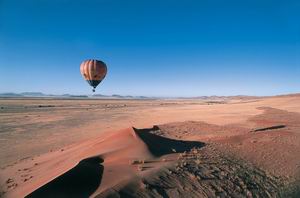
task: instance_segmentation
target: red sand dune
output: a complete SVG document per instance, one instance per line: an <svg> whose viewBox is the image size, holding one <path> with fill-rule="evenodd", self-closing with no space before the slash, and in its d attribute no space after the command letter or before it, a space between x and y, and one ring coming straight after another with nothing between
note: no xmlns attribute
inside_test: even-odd
<svg viewBox="0 0 300 198"><path fill-rule="evenodd" d="M28 197L56 197L61 194L65 196L78 197L85 197L93 194L93 192L99 193L117 184L121 181L133 178L145 173L169 164L169 160L161 160L160 157L164 155L171 159L174 158L173 153L187 151L196 146L201 147L203 143L177 140L174 140L152 134L144 130L139 130L130 128L116 132L109 136L87 141L79 145L74 145L58 151L47 154L26 163L22 164L23 169L18 170L28 176L31 182L25 182L14 191L8 194L9 197L21 197L25 195ZM137 164L143 163L147 163L150 169L140 172ZM16 171L19 167L15 166L9 171ZM32 174L34 177L30 178Z"/></svg>

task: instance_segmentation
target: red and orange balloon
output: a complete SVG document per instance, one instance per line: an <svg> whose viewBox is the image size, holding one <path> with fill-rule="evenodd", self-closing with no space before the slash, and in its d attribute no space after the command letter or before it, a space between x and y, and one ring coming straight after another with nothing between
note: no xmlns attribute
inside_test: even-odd
<svg viewBox="0 0 300 198"><path fill-rule="evenodd" d="M93 92L95 92L95 89L105 77L107 73L107 67L105 63L99 60L89 59L90 60L83 61L80 66L80 71L83 77L93 88Z"/></svg>

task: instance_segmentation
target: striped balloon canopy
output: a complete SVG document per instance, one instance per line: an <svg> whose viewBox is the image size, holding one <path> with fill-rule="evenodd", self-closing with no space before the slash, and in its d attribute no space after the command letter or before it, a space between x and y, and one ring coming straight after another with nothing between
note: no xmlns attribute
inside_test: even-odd
<svg viewBox="0 0 300 198"><path fill-rule="evenodd" d="M93 92L95 92L95 89L99 84L105 77L107 73L107 67L105 63L99 60L89 59L90 60L83 61L80 66L80 71L83 77L93 88Z"/></svg>

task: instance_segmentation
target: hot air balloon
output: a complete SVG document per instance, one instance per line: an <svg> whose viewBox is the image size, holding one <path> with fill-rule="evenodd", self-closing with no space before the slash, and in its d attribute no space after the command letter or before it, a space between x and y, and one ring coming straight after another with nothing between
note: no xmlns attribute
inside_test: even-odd
<svg viewBox="0 0 300 198"><path fill-rule="evenodd" d="M99 60L89 59L90 60L83 61L80 66L80 71L83 77L93 88L93 92L95 92L95 89L99 84L105 77L107 72L107 68L105 63Z"/></svg>

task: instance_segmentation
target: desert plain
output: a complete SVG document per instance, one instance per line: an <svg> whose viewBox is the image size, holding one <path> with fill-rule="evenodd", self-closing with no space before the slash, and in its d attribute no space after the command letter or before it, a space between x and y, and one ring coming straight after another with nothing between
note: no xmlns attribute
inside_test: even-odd
<svg viewBox="0 0 300 198"><path fill-rule="evenodd" d="M35 98L0 98L0 196L7 197L300 197L300 94L289 95L268 97L213 97L205 99L150 99L130 100Z"/></svg>

